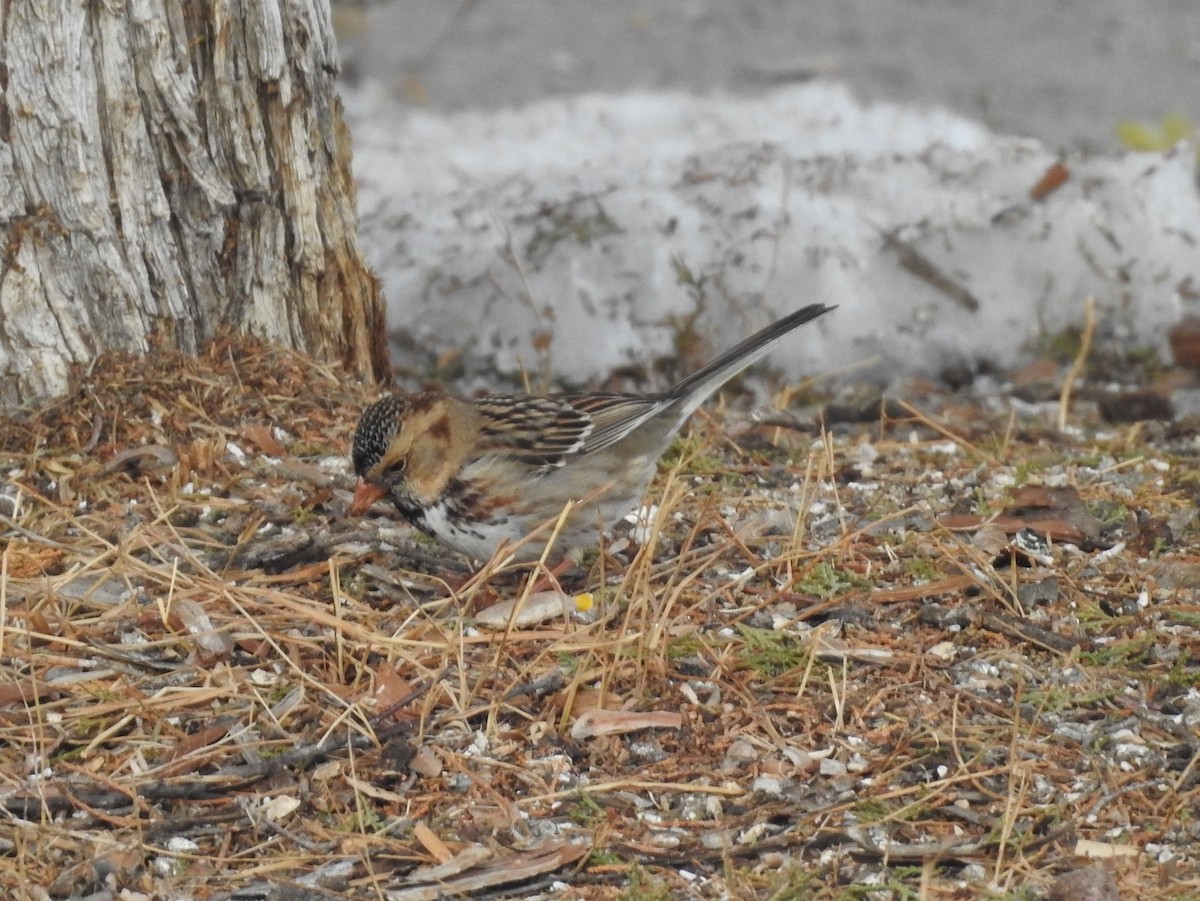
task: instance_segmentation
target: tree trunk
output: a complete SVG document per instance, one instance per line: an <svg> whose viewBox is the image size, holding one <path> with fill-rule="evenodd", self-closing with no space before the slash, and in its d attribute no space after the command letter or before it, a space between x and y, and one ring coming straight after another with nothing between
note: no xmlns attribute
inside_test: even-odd
<svg viewBox="0 0 1200 901"><path fill-rule="evenodd" d="M0 347L0 403L13 404L64 391L70 366L108 349L146 350L153 335L195 353L220 330L251 334L286 344L376 380L386 373L384 322L379 286L358 249L349 139L333 84L337 61L327 0L0 0Z"/></svg>

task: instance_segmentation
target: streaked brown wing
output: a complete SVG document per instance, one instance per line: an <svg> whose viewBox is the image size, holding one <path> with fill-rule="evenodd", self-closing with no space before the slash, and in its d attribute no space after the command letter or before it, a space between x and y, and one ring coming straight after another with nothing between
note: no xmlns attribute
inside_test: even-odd
<svg viewBox="0 0 1200 901"><path fill-rule="evenodd" d="M560 468L569 458L587 455L619 441L670 401L664 398L622 394L581 393L541 396L501 395L479 398L472 401L483 420L480 451L500 454L532 467L544 469Z"/></svg>
<svg viewBox="0 0 1200 901"><path fill-rule="evenodd" d="M473 399L472 403L482 418L480 452L505 456L523 464L539 469L558 468L570 457L581 453L594 427L591 417L560 398L552 396L497 395Z"/></svg>

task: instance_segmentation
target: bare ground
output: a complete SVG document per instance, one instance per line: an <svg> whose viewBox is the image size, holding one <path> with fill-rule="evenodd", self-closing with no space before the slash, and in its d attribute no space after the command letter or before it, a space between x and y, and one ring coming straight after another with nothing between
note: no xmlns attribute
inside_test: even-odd
<svg viewBox="0 0 1200 901"><path fill-rule="evenodd" d="M766 419L707 411L667 456L652 492L658 514L641 550L621 533L567 584L570 609L528 628L480 629L491 605L523 597L528 582L492 562L477 574L384 516L349 520L346 445L367 390L284 350L224 341L205 357L107 358L79 377L70 397L2 421L0 501L0 887L15 898L494 898L1192 898L1200 894L1200 573L1196 423L1104 423L1086 370L1062 430L1056 424L1068 360L1025 373L998 398L914 384L901 402L780 390ZM1090 374L1109 377L1113 361L1091 360Z"/></svg>

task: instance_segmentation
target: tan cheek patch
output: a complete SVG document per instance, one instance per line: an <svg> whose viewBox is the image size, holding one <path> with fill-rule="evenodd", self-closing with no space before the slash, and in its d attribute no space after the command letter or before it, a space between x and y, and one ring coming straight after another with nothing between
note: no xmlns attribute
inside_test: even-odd
<svg viewBox="0 0 1200 901"><path fill-rule="evenodd" d="M408 482L415 495L428 502L435 500L453 475L456 468L455 463L444 442L434 442L415 447L410 455Z"/></svg>

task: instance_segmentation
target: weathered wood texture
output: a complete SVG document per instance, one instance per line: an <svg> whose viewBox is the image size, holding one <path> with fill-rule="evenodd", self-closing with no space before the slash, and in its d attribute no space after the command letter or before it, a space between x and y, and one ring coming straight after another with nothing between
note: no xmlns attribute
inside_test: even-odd
<svg viewBox="0 0 1200 901"><path fill-rule="evenodd" d="M103 349L145 350L154 333L194 353L221 328L269 338L378 379L385 373L384 320L379 287L358 249L349 139L334 88L336 52L326 0L0 0L0 371L0 402L11 404L63 391L71 362L86 362Z"/></svg>

